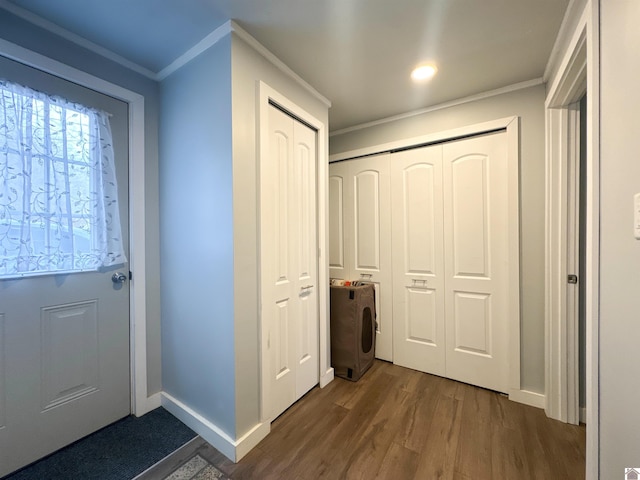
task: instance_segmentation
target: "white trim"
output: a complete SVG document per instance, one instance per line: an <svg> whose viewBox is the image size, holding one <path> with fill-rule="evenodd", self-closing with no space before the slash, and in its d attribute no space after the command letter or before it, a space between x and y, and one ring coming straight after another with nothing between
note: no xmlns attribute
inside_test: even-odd
<svg viewBox="0 0 640 480"><path fill-rule="evenodd" d="M59 26L52 22L18 6L6 0L0 0L0 8L1 8L19 17L28 22L67 40L79 46L95 53L142 75L156 81L156 74L150 70L135 63L109 50Z"/></svg>
<svg viewBox="0 0 640 480"><path fill-rule="evenodd" d="M589 111L587 118L587 144L586 229L587 252L585 277L586 283L585 295L588 300L586 304L586 421L588 425L586 437L586 480L597 480L600 474L599 420L599 340L600 240L599 234L600 228L600 59L600 4L598 0L591 0L589 4L590 8L587 24L587 103Z"/></svg>
<svg viewBox="0 0 640 480"><path fill-rule="evenodd" d="M526 390L511 391L509 395L509 400L513 401L534 407L542 409L544 408L545 400L545 395L539 393Z"/></svg>
<svg viewBox="0 0 640 480"><path fill-rule="evenodd" d="M232 31L231 22L226 22L209 34L194 46L188 50L169 65L161 70L155 77L156 81L161 81L213 46Z"/></svg>
<svg viewBox="0 0 640 480"><path fill-rule="evenodd" d="M521 388L521 330L520 297L521 293L520 260L520 178L519 174L520 156L520 122L518 117L514 117L506 124L507 140L507 161L508 169L507 176L508 192L507 196L508 206L508 242L509 247L508 282L509 287L508 302L508 318L515 319L507 323L509 329L508 336L510 345L509 352L509 399L517 398Z"/></svg>
<svg viewBox="0 0 640 480"><path fill-rule="evenodd" d="M580 18L585 10L588 0L571 0L565 11L564 17L557 35L543 75L544 82L548 82L557 72L558 67L563 54L561 50L566 45L571 43L570 38L575 33L580 22Z"/></svg>
<svg viewBox="0 0 640 480"><path fill-rule="evenodd" d="M365 123L333 131L328 135L331 137L380 125L421 115L444 109L493 97L540 85L544 83L542 77L530 80L521 82L507 86L473 95L421 109Z"/></svg>
<svg viewBox="0 0 640 480"><path fill-rule="evenodd" d="M334 380L334 368L329 368L325 373L320 376L320 379L319 384L320 388L324 388L326 386L332 381Z"/></svg>
<svg viewBox="0 0 640 480"><path fill-rule="evenodd" d="M499 119L461 127L434 133L409 138L370 146L354 150L334 154L329 156L329 162L341 161L391 151L398 149L409 147L424 145L445 140L453 139L507 128L516 117L508 117Z"/></svg>
<svg viewBox="0 0 640 480"><path fill-rule="evenodd" d="M331 102L292 70L283 62L235 22L231 20L229 23L232 31L279 70L294 81L328 108L331 107Z"/></svg>
<svg viewBox="0 0 640 480"><path fill-rule="evenodd" d="M146 318L146 291L145 204L144 190L145 178L144 115L144 96L44 56L0 38L0 55L56 76L121 100L129 104L129 132L130 176L129 180L130 196L130 267L134 274L134 279L131 283L130 322L131 327L130 340L132 413L139 416L151 410L156 401L147 397Z"/></svg>
<svg viewBox="0 0 640 480"><path fill-rule="evenodd" d="M578 235L576 231L579 175L578 170L580 150L579 133L579 109L574 105L585 92L587 83L586 12L582 13L577 30L573 33L564 55L560 60L556 76L551 80L545 104L546 126L546 139L545 182L546 186L545 233L545 382L546 401L545 410L549 417L573 424L579 423L578 327L577 286L568 284L566 275L577 273Z"/></svg>
<svg viewBox="0 0 640 480"><path fill-rule="evenodd" d="M325 386L333 379L333 370L330 365L329 304L328 287L329 283L328 260L328 174L326 125L290 100L285 96L260 80L258 84L258 124L257 129L258 135L259 155L258 164L262 165L262 160L269 152L268 138L263 129L268 123L268 111L270 99L284 109L305 122L317 131L317 177L318 221L317 225L318 245L318 287L319 331L319 368L318 377L321 388ZM264 306L261 298L260 302L259 325L261 350L260 355L261 382L260 403L260 417L262 422L268 422L272 420L269 407L270 394L268 390L268 365L265 330L262 310ZM260 259L271 252L262 252L262 247L265 243L260 240ZM260 292L263 284L262 274L263 270L260 262ZM259 239L263 234L262 228L260 228Z"/></svg>
<svg viewBox="0 0 640 480"><path fill-rule="evenodd" d="M270 431L270 424L267 422L262 422L257 424L248 432L237 440L233 440L230 436L221 429L206 418L182 402L166 392L162 392L162 406L177 418L201 436L201 437L231 460L237 462L261 441Z"/></svg>

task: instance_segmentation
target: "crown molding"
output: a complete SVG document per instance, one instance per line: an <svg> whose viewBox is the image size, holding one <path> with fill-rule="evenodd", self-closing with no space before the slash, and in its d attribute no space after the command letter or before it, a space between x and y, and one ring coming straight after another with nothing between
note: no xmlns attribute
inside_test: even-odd
<svg viewBox="0 0 640 480"><path fill-rule="evenodd" d="M522 82L473 95L421 109L360 124L330 132L329 137L340 135L372 127L401 120L445 109L464 104L473 102L516 91L540 85L544 83L542 77Z"/></svg>
<svg viewBox="0 0 640 480"><path fill-rule="evenodd" d="M117 54L112 51L90 41L85 38L67 30L52 22L31 12L5 0L0 0L0 8L5 10L12 14L17 16L30 23L67 40L79 46L121 65L126 68L146 77L153 80L157 80L157 74L150 70Z"/></svg>
<svg viewBox="0 0 640 480"><path fill-rule="evenodd" d="M317 99L324 104L327 108L331 107L331 102L292 70L283 62L235 22L232 19L229 23L233 32L255 50L282 72L293 80L306 90Z"/></svg>
<svg viewBox="0 0 640 480"><path fill-rule="evenodd" d="M161 81L188 63L213 46L232 31L231 21L227 21L205 37L199 42L181 55L169 65L156 74L156 80Z"/></svg>

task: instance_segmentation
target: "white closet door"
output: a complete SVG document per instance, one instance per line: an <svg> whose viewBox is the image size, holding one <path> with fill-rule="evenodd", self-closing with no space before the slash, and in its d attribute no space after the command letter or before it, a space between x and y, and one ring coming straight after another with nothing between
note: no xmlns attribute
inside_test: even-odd
<svg viewBox="0 0 640 480"><path fill-rule="evenodd" d="M508 169L506 132L448 143L443 146L444 202L445 287L446 335L446 377L503 392L507 392L508 382L508 224Z"/></svg>
<svg viewBox="0 0 640 480"><path fill-rule="evenodd" d="M297 373L296 386L296 399L300 398L319 382L319 327L317 271L318 266L316 196L316 132L294 119L293 123L294 139L294 183L293 187L294 197L292 202L296 211L294 216L298 231L294 234L294 250L298 254L294 263L296 270L298 312L296 350Z"/></svg>
<svg viewBox="0 0 640 480"><path fill-rule="evenodd" d="M375 284L376 304L376 346L375 357L389 361L393 361L392 284L390 191L389 153L376 156L350 161L350 184L347 190L347 209L345 213L346 224L352 226L347 236L352 264L350 271L352 280L361 280Z"/></svg>
<svg viewBox="0 0 640 480"><path fill-rule="evenodd" d="M350 167L350 162L337 162L329 165L329 256L330 278L334 278L348 280L351 278L350 268L352 261L350 257L351 249L348 247L346 233L349 228L345 221L345 205L347 192L347 188L351 181L349 177Z"/></svg>
<svg viewBox="0 0 640 480"><path fill-rule="evenodd" d="M270 107L268 116L269 154L261 163L261 208L262 250L262 296L266 343L269 362L269 379L266 388L271 420L275 418L318 382L318 336L316 214L316 156L315 133L275 107Z"/></svg>
<svg viewBox="0 0 640 480"><path fill-rule="evenodd" d="M442 191L442 146L434 146L404 151L393 154L391 160L392 235L393 253L393 313L394 363L403 366L438 375L445 376L445 336L444 281L443 216Z"/></svg>

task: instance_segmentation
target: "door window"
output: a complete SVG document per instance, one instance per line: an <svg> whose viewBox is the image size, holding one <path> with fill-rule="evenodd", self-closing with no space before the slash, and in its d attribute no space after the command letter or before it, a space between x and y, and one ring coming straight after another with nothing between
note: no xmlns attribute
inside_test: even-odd
<svg viewBox="0 0 640 480"><path fill-rule="evenodd" d="M93 270L126 262L121 235L112 139L108 113L100 111L12 83L0 80L0 279L29 275Z"/></svg>

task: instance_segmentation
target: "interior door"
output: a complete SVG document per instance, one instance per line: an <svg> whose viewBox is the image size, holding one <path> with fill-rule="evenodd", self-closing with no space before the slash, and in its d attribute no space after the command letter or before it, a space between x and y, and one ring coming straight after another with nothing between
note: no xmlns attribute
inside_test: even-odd
<svg viewBox="0 0 640 480"><path fill-rule="evenodd" d="M440 145L403 151L391 155L392 240L393 248L393 312L394 364L438 375L445 376L445 335L444 280L443 212L442 187L442 147Z"/></svg>
<svg viewBox="0 0 640 480"><path fill-rule="evenodd" d="M263 333L269 360L267 394L269 405L269 418L274 419L317 383L319 378L319 317L317 300L316 167L316 133L274 106L269 106L268 119L269 155L261 160L261 201L263 313L263 323L267 329Z"/></svg>
<svg viewBox="0 0 640 480"><path fill-rule="evenodd" d="M448 377L501 392L508 392L508 265L509 261L508 234L508 163L506 133L502 132L443 144L445 278L445 310L447 315L446 340L446 373Z"/></svg>
<svg viewBox="0 0 640 480"><path fill-rule="evenodd" d="M130 413L129 302L128 265L118 265L117 270L126 273L124 283L113 284L112 277L117 268L111 268L96 272L85 272L6 279L0 280L0 476L22 467L123 417ZM112 113L111 122L114 144L123 239L128 239L128 113L126 104L6 59L0 58L3 78Z"/></svg>

